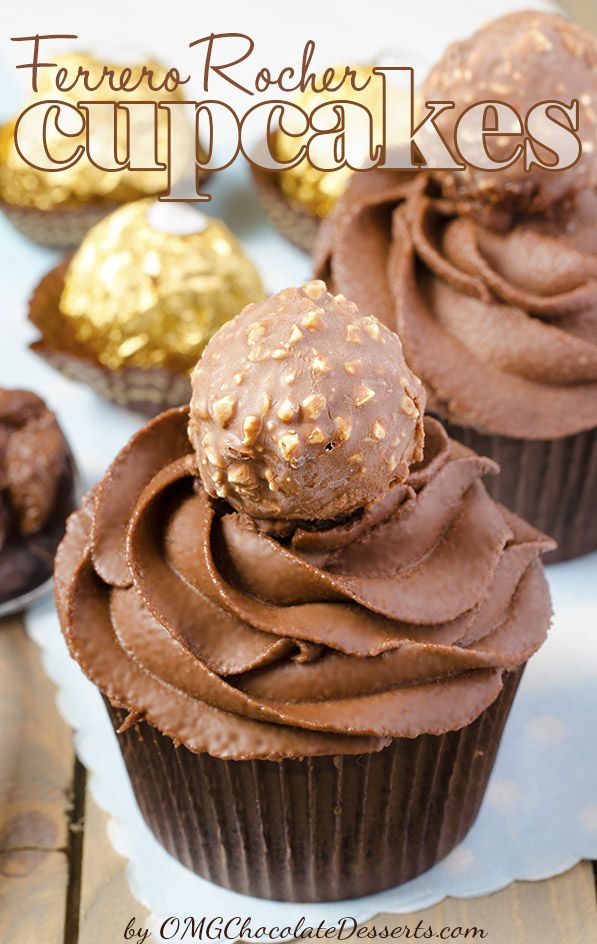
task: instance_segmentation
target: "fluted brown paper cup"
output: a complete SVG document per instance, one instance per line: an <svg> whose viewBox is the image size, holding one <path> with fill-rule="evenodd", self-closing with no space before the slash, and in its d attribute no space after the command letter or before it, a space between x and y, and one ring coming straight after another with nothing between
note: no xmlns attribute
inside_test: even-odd
<svg viewBox="0 0 597 944"><path fill-rule="evenodd" d="M0 208L14 228L31 241L46 247L56 249L72 249L78 246L88 231L110 212L117 208L118 204L93 203L85 204L75 207L44 210L33 207L20 207L0 200Z"/></svg>
<svg viewBox="0 0 597 944"><path fill-rule="evenodd" d="M378 892L416 877L447 855L465 837L479 811L505 724L524 667L504 675L504 687L495 702L467 727L438 736L424 734L412 739L398 738L379 753L314 757L297 760L223 760L176 745L144 720L117 735L138 804L148 826L170 854L204 878L247 895L290 901L322 901L348 899ZM114 728L118 731L128 713L106 702Z"/></svg>
<svg viewBox="0 0 597 944"><path fill-rule="evenodd" d="M296 246L306 252L311 253L313 249L321 221L291 204L283 194L276 182L276 177L274 173L261 168L256 165L252 165L253 180L264 210L273 226L286 238Z"/></svg>
<svg viewBox="0 0 597 944"><path fill-rule="evenodd" d="M550 440L524 441L483 432L442 421L449 435L475 451L496 461L500 467L500 474L486 479L484 484L491 496L556 541L558 548L545 554L543 560L547 564L577 557L597 549L597 514L595 508L597 492L597 430L590 430L560 439Z"/></svg>

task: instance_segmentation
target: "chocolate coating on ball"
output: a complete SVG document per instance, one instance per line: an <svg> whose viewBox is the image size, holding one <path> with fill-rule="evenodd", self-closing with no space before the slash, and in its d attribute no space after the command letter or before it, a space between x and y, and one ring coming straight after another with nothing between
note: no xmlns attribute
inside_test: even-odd
<svg viewBox="0 0 597 944"><path fill-rule="evenodd" d="M454 139L455 125L463 110L474 103L493 100L503 102L515 108L523 122L529 109L538 103L549 100L560 100L569 105L572 99L579 100L579 136L583 144L583 154L576 166L560 171L545 170L534 166L528 171L524 171L524 158L519 158L512 167L497 171L482 171L471 168L456 172L435 172L445 196L481 204L502 205L514 211L541 212L578 192L595 186L597 182L597 37L559 14L525 11L505 16L488 23L467 39L450 45L425 82L423 88L423 101L454 101L455 108L443 113L436 123L451 146ZM522 143L522 136L496 137L486 139L490 157L502 160L511 156L515 143ZM539 157L547 164L555 157L538 146ZM557 119L566 126L566 119L561 113Z"/></svg>
<svg viewBox="0 0 597 944"><path fill-rule="evenodd" d="M421 383L406 366L398 337L371 315L364 315L342 295L332 296L318 279L297 288L289 288L260 303L250 305L215 334L194 370L189 435L197 454L201 479L209 495L227 500L234 508L258 519L324 521L348 515L380 498L392 485L405 481L410 463L422 458L424 394Z"/></svg>

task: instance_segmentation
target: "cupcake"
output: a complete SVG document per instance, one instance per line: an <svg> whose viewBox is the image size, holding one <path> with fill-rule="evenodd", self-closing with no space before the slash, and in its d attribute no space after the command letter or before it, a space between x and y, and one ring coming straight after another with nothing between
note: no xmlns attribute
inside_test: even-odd
<svg viewBox="0 0 597 944"><path fill-rule="evenodd" d="M315 254L315 272L360 304L373 304L379 317L399 332L408 361L425 385L429 409L443 420L450 435L499 463L502 473L487 484L491 495L559 542L548 560L562 560L597 549L597 519L593 510L597 486L597 234L596 154L587 144L582 160L567 172L531 171L404 173L377 170L354 177L321 236ZM432 100L448 96L462 102L481 100L501 83L501 99L515 101L520 111L549 95L581 99L581 134L585 142L595 141L595 118L589 104L597 101L597 40L559 15L523 13L490 23L467 41L451 47L428 79L425 95Z"/></svg>
<svg viewBox="0 0 597 944"><path fill-rule="evenodd" d="M45 586L51 578L56 550L63 536L67 519L76 506L74 462L63 434L54 415L39 397L26 390L0 388L0 610L3 614L22 608L33 594Z"/></svg>
<svg viewBox="0 0 597 944"><path fill-rule="evenodd" d="M32 240L51 247L64 248L77 246L87 231L104 216L124 203L165 192L180 179L169 180L167 170L103 170L90 161L85 153L73 166L51 172L37 169L25 161L17 150L14 139L17 117L0 127L0 208L15 228ZM56 69L65 70L72 78L82 69L95 91L82 90L79 82L71 90L58 93L54 84L55 70L40 70L38 89L20 109L21 115L27 107L42 101L55 100L75 106L81 101L117 103L123 99L123 93L112 90L100 81L106 68L118 74L124 67L114 63L106 65L91 54L69 52L56 57ZM185 155L189 167L193 168L194 156L193 128L174 110L169 114L160 111L156 131L151 122L137 117L135 127L138 149L155 141L161 162L167 156L169 120L173 123L172 135L181 154L177 167L183 165ZM159 63L149 60L126 64L130 72L129 86L138 85L137 91L126 92L126 102L179 102L184 99L179 91L154 90L144 76L150 73L156 86L164 80L167 69ZM78 135L62 135L51 119L46 125L47 145L55 161L69 162L76 146L85 146L85 131ZM103 115L94 114L93 139L99 148L113 138L112 113ZM128 153L127 122L120 122L117 141L119 153ZM28 153L35 155L42 144L36 140L26 140Z"/></svg>
<svg viewBox="0 0 597 944"><path fill-rule="evenodd" d="M247 303L263 298L262 283L257 271L225 224L186 205L169 204L150 199L127 204L104 219L89 232L77 252L48 273L35 289L30 302L29 317L42 336L32 344L32 350L70 378L88 384L101 395L118 404L152 416L169 407L188 402L190 394L190 372L212 334Z"/></svg>
<svg viewBox="0 0 597 944"><path fill-rule="evenodd" d="M207 879L247 894L283 900L332 900L361 896L407 881L434 865L463 838L477 815L507 716L525 663L544 640L550 619L549 594L538 557L552 542L489 498L482 481L497 466L449 438L437 420L423 417L424 389L404 361L398 336L341 295L331 296L319 280L247 308L213 337L194 371L191 406L166 412L138 432L71 520L56 563L57 606L70 653L103 694L145 822L172 855Z"/></svg>
<svg viewBox="0 0 597 944"><path fill-rule="evenodd" d="M307 143L309 136L300 134L302 122L292 111L284 117L284 132L279 131L272 136L272 152L276 160L288 165L282 170L270 171L253 163L252 170L258 193L267 214L274 226L288 239L300 248L308 252L312 251L321 222L329 215L354 172L347 166L334 170L324 171L313 166L312 159L322 166L329 161L327 136L309 145L309 157L293 165L299 147ZM374 148L382 143L382 120L383 86L381 77L372 73L373 66L359 66L353 70L355 78L345 80L338 91L314 91L310 86L291 102L309 116L317 108L331 105L340 100L365 107L373 119L372 139ZM364 161L371 144L369 138L363 132L363 125L348 113L345 121L353 148L358 141ZM400 92L389 83L386 93L389 100L388 107L396 114L406 114ZM407 138L406 128L399 125L395 135L394 145ZM265 158L270 158L265 141L262 146ZM336 67L337 74L343 74L344 69Z"/></svg>

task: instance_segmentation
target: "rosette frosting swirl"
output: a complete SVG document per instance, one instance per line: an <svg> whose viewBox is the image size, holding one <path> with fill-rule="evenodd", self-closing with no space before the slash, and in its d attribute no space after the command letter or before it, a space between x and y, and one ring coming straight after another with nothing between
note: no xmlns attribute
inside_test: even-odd
<svg viewBox="0 0 597 944"><path fill-rule="evenodd" d="M57 560L56 582L59 613L71 653L112 704L130 710L130 724L142 718L193 751L234 759L362 753L380 750L394 738L459 729L473 720L499 695L504 671L521 665L543 642L550 617L549 597L538 556L551 542L490 499L480 479L497 467L451 440L435 420L427 418L424 458L411 467L409 478L351 517L316 531L297 524L282 540L258 529L254 521L203 490L187 434L188 409L166 412L143 428L129 443L71 521Z"/></svg>
<svg viewBox="0 0 597 944"><path fill-rule="evenodd" d="M375 170L354 176L332 216L324 223L315 255L317 274L358 303L373 304L379 318L400 334L407 362L425 384L430 408L448 420L496 434L525 439L555 439L591 429L597 424L597 195L588 189L550 215L519 217L504 228L497 225L494 212L484 220L462 211L458 203L439 197L437 186L426 174Z"/></svg>

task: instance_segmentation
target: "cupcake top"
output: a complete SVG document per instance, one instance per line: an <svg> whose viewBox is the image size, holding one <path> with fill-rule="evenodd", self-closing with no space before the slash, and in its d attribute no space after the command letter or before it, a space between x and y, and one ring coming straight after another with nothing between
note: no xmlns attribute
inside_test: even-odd
<svg viewBox="0 0 597 944"><path fill-rule="evenodd" d="M521 179L501 171L490 174L491 188L478 175L374 170L354 176L331 217L324 223L315 252L315 272L360 305L375 302L377 315L400 334L407 361L424 383L430 409L449 421L500 435L523 439L556 440L597 426L597 194L589 185L595 173L592 148L587 147L587 160L568 171L551 172L548 179L534 167ZM544 90L534 83L544 59L556 57L564 81L582 76L594 82L593 39L559 17L522 13L488 25L467 44L448 52L430 78L430 93L436 96L454 70L456 95L473 85L475 96L481 92L482 62L486 62L490 81L499 60L509 63L514 45L520 52L518 66L525 78L519 90L521 101ZM463 71L464 52L473 65ZM541 81L557 83L558 78L547 74Z"/></svg>
<svg viewBox="0 0 597 944"><path fill-rule="evenodd" d="M50 577L56 548L63 535L66 521L74 506L74 468L69 448L53 413L48 410L42 399L29 391L0 389L0 603L5 603L34 589Z"/></svg>
<svg viewBox="0 0 597 944"><path fill-rule="evenodd" d="M485 25L470 37L449 46L424 83L422 100L455 102L455 108L444 111L438 120L438 126L448 141L453 141L456 122L465 108L477 102L491 100L505 103L515 108L522 117L537 103L556 99L569 105L575 98L579 103L579 135L584 148L580 160L566 172L557 173L535 167L526 173L522 158L500 172L482 171L469 166L462 172L436 174L444 194L472 205L507 207L528 212L541 212L575 193L597 186L597 39L593 34L560 15L534 11L522 11L500 18ZM484 143L494 161L508 161L520 135L489 136ZM540 157L548 163L554 159L547 147L537 146Z"/></svg>
<svg viewBox="0 0 597 944"><path fill-rule="evenodd" d="M113 705L129 709L128 724L143 718L191 750L229 759L297 757L379 751L395 737L456 730L472 721L499 695L504 671L521 665L543 642L550 617L549 596L538 557L552 542L488 498L481 478L496 471L495 465L450 440L436 420L426 418L423 456L418 452L419 417L383 415L389 431L406 429L409 444L402 455L406 468L394 478L378 479L378 494L361 493L356 510L325 521L309 497L310 519L265 519L252 516L253 503L261 513L262 480L257 503L234 486L220 497L201 432L217 433L221 454L228 456L237 413L222 426L209 382L199 367L195 396L209 392L207 412L194 404L189 436L189 409L174 409L153 420L131 440L72 519L57 558L56 587L60 619L72 654ZM313 292L332 336L345 322L346 302L335 301L313 284L277 296L265 311L282 310L279 329L285 331ZM319 466L322 453L305 451L305 465L287 464L298 490L271 492L288 513L302 512L309 489L303 465ZM239 356L238 373L246 370L247 330L263 321L264 309L257 306L252 323L246 312L222 331L227 349ZM266 360L262 371L247 372L246 402L253 402L267 376L278 382L280 364ZM264 457L271 463L280 417L262 439L263 453L246 458L257 477ZM369 427L353 404L352 447L366 453ZM364 356L362 382L375 390L375 362ZM326 475L321 492L321 506L338 501ZM351 493L353 477L338 459L337 472ZM351 323L376 324L365 312L350 311ZM274 387L274 415L286 392ZM233 457L221 468L228 483Z"/></svg>

